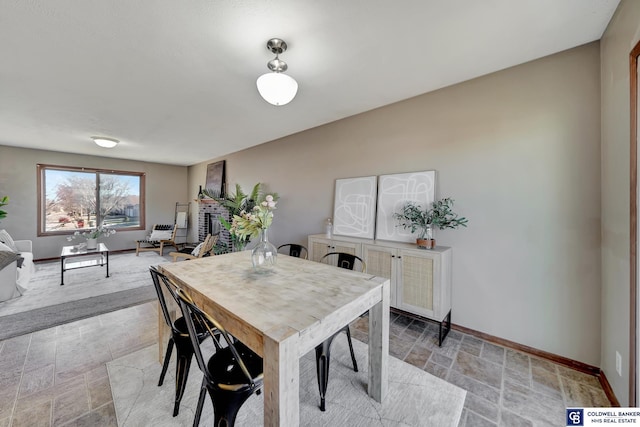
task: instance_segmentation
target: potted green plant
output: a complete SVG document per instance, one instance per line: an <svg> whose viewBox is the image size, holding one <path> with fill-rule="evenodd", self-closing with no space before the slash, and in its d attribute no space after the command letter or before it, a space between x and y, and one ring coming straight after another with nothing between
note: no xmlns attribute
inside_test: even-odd
<svg viewBox="0 0 640 427"><path fill-rule="evenodd" d="M433 202L431 208L424 208L415 202L409 201L404 204L401 211L393 214L393 217L398 221L398 225L414 233L418 232L416 242L419 248L427 249L431 249L435 247L435 240L433 237L433 227L444 229L448 228L455 229L461 226L466 227L468 220L464 217L460 217L452 211L454 200L450 198L444 198Z"/></svg>
<svg viewBox="0 0 640 427"><path fill-rule="evenodd" d="M220 216L219 220L223 227L230 233L232 250L242 250L250 241L252 234L238 233L237 227L234 227L233 221L235 217L241 217L247 213L251 213L261 197L262 191L262 183L256 183L249 194L244 193L240 185L236 184L236 193L227 193L222 196L214 190L210 189L206 189L202 190L202 194L207 197L212 198L222 206L227 209L230 215L230 222L224 218ZM230 248L221 248L219 252L223 253ZM272 194L277 198L277 194L273 193Z"/></svg>
<svg viewBox="0 0 640 427"><path fill-rule="evenodd" d="M7 205L9 201L9 197L7 196L5 196L0 199L0 207ZM7 216L7 212L3 210L0 210L0 219L2 219L6 217Z"/></svg>

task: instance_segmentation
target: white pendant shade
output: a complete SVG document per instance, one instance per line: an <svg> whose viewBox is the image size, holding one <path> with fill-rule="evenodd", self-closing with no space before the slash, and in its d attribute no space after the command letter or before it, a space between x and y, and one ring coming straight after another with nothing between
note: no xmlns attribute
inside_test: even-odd
<svg viewBox="0 0 640 427"><path fill-rule="evenodd" d="M279 106L287 104L295 97L298 87L297 81L288 75L278 72L271 72L260 76L257 80L257 87L260 94L266 101L273 105Z"/></svg>

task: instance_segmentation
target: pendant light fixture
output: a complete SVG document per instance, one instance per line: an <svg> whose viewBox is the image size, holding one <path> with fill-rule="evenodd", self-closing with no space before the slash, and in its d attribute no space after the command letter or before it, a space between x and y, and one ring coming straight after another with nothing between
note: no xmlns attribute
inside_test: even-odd
<svg viewBox="0 0 640 427"><path fill-rule="evenodd" d="M261 75L256 82L259 93L266 101L273 105L280 106L287 104L295 97L298 87L296 80L283 72L288 69L287 63L279 59L279 55L287 50L287 45L285 41L277 38L272 38L267 43L267 49L277 56L266 64L272 72Z"/></svg>

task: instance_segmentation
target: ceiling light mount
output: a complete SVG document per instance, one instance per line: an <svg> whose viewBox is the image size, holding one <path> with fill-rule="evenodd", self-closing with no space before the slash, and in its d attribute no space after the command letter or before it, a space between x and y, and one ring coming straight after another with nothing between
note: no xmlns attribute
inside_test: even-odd
<svg viewBox="0 0 640 427"><path fill-rule="evenodd" d="M99 146L105 148L113 148L118 145L119 141L116 139L107 137L97 136L92 136L91 139Z"/></svg>
<svg viewBox="0 0 640 427"><path fill-rule="evenodd" d="M267 49L273 53L273 54L277 55L281 54L286 51L288 46L284 40L277 38L271 38L267 43Z"/></svg>
<svg viewBox="0 0 640 427"><path fill-rule="evenodd" d="M266 64L271 72L263 75L258 78L256 83L260 94L266 101L273 105L280 106L289 103L295 96L297 92L298 86L297 82L289 75L283 74L288 68L287 63L279 58L279 55L286 51L288 46L284 40L277 38L272 38L267 43L267 49L277 56Z"/></svg>

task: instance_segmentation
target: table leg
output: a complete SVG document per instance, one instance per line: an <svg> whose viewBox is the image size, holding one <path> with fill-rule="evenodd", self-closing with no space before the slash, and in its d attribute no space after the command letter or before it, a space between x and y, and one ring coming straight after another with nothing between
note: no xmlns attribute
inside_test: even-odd
<svg viewBox="0 0 640 427"><path fill-rule="evenodd" d="M388 390L389 335L389 308L390 298L389 283L387 282L382 288L382 301L378 303L369 310L369 365L368 394L374 399L379 402L383 402Z"/></svg>
<svg viewBox="0 0 640 427"><path fill-rule="evenodd" d="M107 250L106 255L106 276L108 279L109 275L109 253Z"/></svg>
<svg viewBox="0 0 640 427"><path fill-rule="evenodd" d="M264 336L264 355L263 359L264 375L264 426L284 426L288 427L299 426L299 372L298 337L297 333L279 342L267 336Z"/></svg>
<svg viewBox="0 0 640 427"><path fill-rule="evenodd" d="M61 257L61 286L64 285L64 257Z"/></svg>

